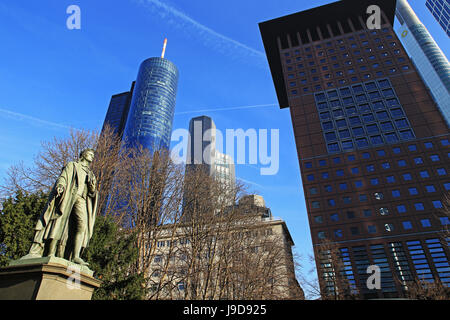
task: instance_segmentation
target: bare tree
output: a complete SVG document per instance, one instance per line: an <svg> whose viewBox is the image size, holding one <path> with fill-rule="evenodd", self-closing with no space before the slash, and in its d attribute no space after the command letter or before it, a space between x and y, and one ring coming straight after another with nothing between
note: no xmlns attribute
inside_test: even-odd
<svg viewBox="0 0 450 320"><path fill-rule="evenodd" d="M251 208L242 203L235 205L245 194L243 186L220 183L199 167L198 170L190 170L185 174L183 216L182 222L176 226L170 225L164 237L160 238L154 267L152 288L154 293L152 298L165 299L264 299L303 298L302 292L296 281L290 246L282 234L271 230L275 223L281 231L281 223L272 220L262 221L262 208ZM176 230L175 237L172 230Z"/></svg>
<svg viewBox="0 0 450 320"><path fill-rule="evenodd" d="M344 263L339 248L335 243L328 239L324 239L318 247L316 253L319 257L318 281L322 300L344 300L355 299L357 296L356 288L350 284L349 280L346 275Z"/></svg>

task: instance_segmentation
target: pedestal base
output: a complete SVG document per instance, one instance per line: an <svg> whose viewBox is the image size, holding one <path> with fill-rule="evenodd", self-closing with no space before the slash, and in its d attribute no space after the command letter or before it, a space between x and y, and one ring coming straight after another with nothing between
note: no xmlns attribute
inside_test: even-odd
<svg viewBox="0 0 450 320"><path fill-rule="evenodd" d="M90 300L92 296L93 291L100 286L101 282L93 277L93 271L89 270L86 266L81 266L60 258L52 257L45 257L41 258L37 258L12 261L8 267L0 269L0 300Z"/></svg>

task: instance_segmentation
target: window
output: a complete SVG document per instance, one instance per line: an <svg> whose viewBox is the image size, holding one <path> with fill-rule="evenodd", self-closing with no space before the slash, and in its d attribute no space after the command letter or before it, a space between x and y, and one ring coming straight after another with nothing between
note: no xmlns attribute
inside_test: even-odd
<svg viewBox="0 0 450 320"><path fill-rule="evenodd" d="M383 140L381 136L377 135L375 136L371 136L370 139L372 144L375 145L383 144Z"/></svg>
<svg viewBox="0 0 450 320"><path fill-rule="evenodd" d="M398 190L392 190L392 195L394 198L399 197L400 197L400 191Z"/></svg>
<svg viewBox="0 0 450 320"><path fill-rule="evenodd" d="M436 190L434 186L435 185L429 185L425 186L427 192L430 193L436 192Z"/></svg>
<svg viewBox="0 0 450 320"><path fill-rule="evenodd" d="M362 158L365 159L370 159L370 153L369 152L365 152L362 154Z"/></svg>
<svg viewBox="0 0 450 320"><path fill-rule="evenodd" d="M335 222L339 221L339 217L338 213L334 213L330 215L330 217L331 221Z"/></svg>
<svg viewBox="0 0 450 320"><path fill-rule="evenodd" d="M336 176L340 177L344 176L344 170L340 169L339 169L337 170L336 171Z"/></svg>
<svg viewBox="0 0 450 320"><path fill-rule="evenodd" d="M341 162L341 158L340 157L337 157L333 158L333 163L336 164L340 164Z"/></svg>
<svg viewBox="0 0 450 320"><path fill-rule="evenodd" d="M409 151L414 152L412 151L417 151L417 147L414 143L413 145L409 145L408 148Z"/></svg>
<svg viewBox="0 0 450 320"><path fill-rule="evenodd" d="M390 163L389 162L385 162L381 164L381 167L384 169L390 169Z"/></svg>
<svg viewBox="0 0 450 320"><path fill-rule="evenodd" d="M387 183L395 183L395 177L393 176L388 176L386 177Z"/></svg>
<svg viewBox="0 0 450 320"><path fill-rule="evenodd" d="M439 209L443 208L443 205L441 201L439 200L436 200L432 201L432 203L434 208Z"/></svg>
<svg viewBox="0 0 450 320"><path fill-rule="evenodd" d="M355 217L355 212L351 211L347 211L347 218L350 219L354 219Z"/></svg>
<svg viewBox="0 0 450 320"><path fill-rule="evenodd" d="M446 191L449 191L450 189L450 183L444 183L444 187Z"/></svg>
<svg viewBox="0 0 450 320"><path fill-rule="evenodd" d="M395 108L391 109L391 114L392 114L394 118L396 118L404 116L404 115L403 111L399 108Z"/></svg>
<svg viewBox="0 0 450 320"><path fill-rule="evenodd" d="M315 222L318 223L323 223L323 217L321 216L315 216L314 219Z"/></svg>
<svg viewBox="0 0 450 320"><path fill-rule="evenodd" d="M386 154L385 150L381 149L382 150L377 150L377 155L381 157L385 156Z"/></svg>
<svg viewBox="0 0 450 320"><path fill-rule="evenodd" d="M403 223L402 221L403 228L406 230L412 229L412 223L409 221L404 221Z"/></svg>
<svg viewBox="0 0 450 320"><path fill-rule="evenodd" d="M377 178L372 178L370 181L371 185L378 185L379 183L379 179Z"/></svg>
<svg viewBox="0 0 450 320"><path fill-rule="evenodd" d="M318 193L317 190L317 188L313 187L309 189L309 193L312 195L314 195Z"/></svg>
<svg viewBox="0 0 450 320"><path fill-rule="evenodd" d="M348 189L348 185L345 181L344 183L340 183L339 185L339 189L342 190L346 190Z"/></svg>
<svg viewBox="0 0 450 320"><path fill-rule="evenodd" d="M446 170L444 168L441 168L437 169L437 172L439 176L447 175L446 174Z"/></svg>
<svg viewBox="0 0 450 320"><path fill-rule="evenodd" d="M445 139L441 140L442 147L443 146L449 146L450 144L448 139Z"/></svg>
<svg viewBox="0 0 450 320"><path fill-rule="evenodd" d="M399 167L405 167L407 164L405 160L398 160L398 162L397 163Z"/></svg>
<svg viewBox="0 0 450 320"><path fill-rule="evenodd" d="M372 216L372 210L370 209L364 209L363 211L363 215L366 217L368 217Z"/></svg>
<svg viewBox="0 0 450 320"><path fill-rule="evenodd" d="M334 229L334 234L336 238L341 238L343 236L342 231L341 229L336 229L335 231Z"/></svg>
<svg viewBox="0 0 450 320"><path fill-rule="evenodd" d="M413 187L412 187L408 189L410 195L417 195L418 193L418 192L417 188Z"/></svg>
<svg viewBox="0 0 450 320"><path fill-rule="evenodd" d="M374 172L375 170L375 169L374 165L368 165L367 167L366 165L366 170L369 172Z"/></svg>
<svg viewBox="0 0 450 320"><path fill-rule="evenodd" d="M399 119L395 120L396 127L400 129L404 128L409 127L409 125L406 119Z"/></svg>
<svg viewBox="0 0 450 320"><path fill-rule="evenodd" d="M397 208L398 213L405 213L406 211L406 206L404 205L398 205Z"/></svg>
<svg viewBox="0 0 450 320"><path fill-rule="evenodd" d="M322 175L322 179L328 179L329 177L329 173L327 172L323 172Z"/></svg>
<svg viewBox="0 0 450 320"><path fill-rule="evenodd" d="M347 123L345 119L340 119L336 121L336 124L338 128L346 127L347 125Z"/></svg>
<svg viewBox="0 0 450 320"><path fill-rule="evenodd" d="M328 130L333 129L333 123L329 121L325 122L322 123L324 130Z"/></svg>
<svg viewBox="0 0 450 320"><path fill-rule="evenodd" d="M365 135L365 133L362 127L354 127L353 129L352 127L352 132L355 137L357 136L361 136ZM359 122L359 118L357 118L358 120Z"/></svg>
<svg viewBox="0 0 450 320"><path fill-rule="evenodd" d="M326 141L331 142L331 141L335 141L337 140L337 136L335 132L333 131L334 132L329 132L325 133L325 137Z"/></svg>
<svg viewBox="0 0 450 320"><path fill-rule="evenodd" d="M366 138L362 138L360 139L356 139L356 143L359 148L361 148L368 147L369 145L369 140L368 142Z"/></svg>
<svg viewBox="0 0 450 320"><path fill-rule="evenodd" d="M392 122L388 121L389 122L382 122L381 125L381 129L384 131L393 131L394 129Z"/></svg>
<svg viewBox="0 0 450 320"><path fill-rule="evenodd" d="M361 180L357 180L356 182L355 180L355 187L358 188L362 187L363 186L363 182Z"/></svg>
<svg viewBox="0 0 450 320"><path fill-rule="evenodd" d="M379 99L381 96L379 92L377 91L373 91L375 92L370 92L369 95L370 99Z"/></svg>
<svg viewBox="0 0 450 320"><path fill-rule="evenodd" d="M431 223L429 219L424 219L420 220L422 227L427 228L427 227L431 227Z"/></svg>
<svg viewBox="0 0 450 320"><path fill-rule="evenodd" d="M319 160L319 166L326 166L327 164L326 160Z"/></svg>
<svg viewBox="0 0 450 320"><path fill-rule="evenodd" d="M402 152L402 151L403 150L398 147L394 147L396 148L392 148L392 152L395 152L393 153L398 154Z"/></svg>
<svg viewBox="0 0 450 320"><path fill-rule="evenodd" d="M358 235L359 233L359 228L357 227L351 227L350 230L352 235Z"/></svg>
<svg viewBox="0 0 450 320"><path fill-rule="evenodd" d="M428 171L426 170L422 171L420 171L420 174L421 178L428 178L430 177Z"/></svg>
<svg viewBox="0 0 450 320"><path fill-rule="evenodd" d="M312 162L305 162L305 168L312 168Z"/></svg>
<svg viewBox="0 0 450 320"><path fill-rule="evenodd" d="M440 160L439 155L435 154L436 155L431 155L430 158L433 162L439 161Z"/></svg>
<svg viewBox="0 0 450 320"><path fill-rule="evenodd" d="M351 141L342 141L342 144L343 150L349 150L353 149L353 142Z"/></svg>
<svg viewBox="0 0 450 320"><path fill-rule="evenodd" d="M412 175L410 173L407 173L403 174L403 177L404 181L411 181L412 179Z"/></svg>
<svg viewBox="0 0 450 320"><path fill-rule="evenodd" d="M450 224L450 220L449 217L441 217L439 218L442 225L448 225Z"/></svg>
<svg viewBox="0 0 450 320"><path fill-rule="evenodd" d="M368 233L376 233L376 226L374 225L369 225L368 228Z"/></svg>
<svg viewBox="0 0 450 320"><path fill-rule="evenodd" d="M420 157L416 157L415 159L414 157L414 162L416 165L423 164L423 159Z"/></svg>
<svg viewBox="0 0 450 320"><path fill-rule="evenodd" d="M360 195L359 196L359 201L362 202L366 202L368 199L366 194L362 194Z"/></svg>
<svg viewBox="0 0 450 320"><path fill-rule="evenodd" d="M356 160L356 159L355 155L348 155L347 159L349 159L347 160L351 162Z"/></svg>
<svg viewBox="0 0 450 320"><path fill-rule="evenodd" d="M379 133L379 129L377 125L378 124L371 124L366 126L367 132L370 134Z"/></svg>
<svg viewBox="0 0 450 320"><path fill-rule="evenodd" d="M312 204L312 208L316 209L320 208L320 202L318 201L313 201Z"/></svg>
<svg viewBox="0 0 450 320"><path fill-rule="evenodd" d="M332 186L331 185L327 185L325 186L324 187L325 191L328 192L332 192Z"/></svg>
<svg viewBox="0 0 450 320"><path fill-rule="evenodd" d="M346 204L350 204L351 202L351 197L346 196L345 195L342 199L345 205Z"/></svg>
<svg viewBox="0 0 450 320"><path fill-rule="evenodd" d="M314 174L311 174L307 175L307 180L310 181L314 181L315 179L315 178Z"/></svg>
<svg viewBox="0 0 450 320"><path fill-rule="evenodd" d="M320 231L319 233L318 231L318 238L321 239L325 239L326 237L326 235L324 231Z"/></svg>
<svg viewBox="0 0 450 320"><path fill-rule="evenodd" d="M423 203L419 203L421 202L417 203L414 204L416 211L422 211L424 210L424 206Z"/></svg>

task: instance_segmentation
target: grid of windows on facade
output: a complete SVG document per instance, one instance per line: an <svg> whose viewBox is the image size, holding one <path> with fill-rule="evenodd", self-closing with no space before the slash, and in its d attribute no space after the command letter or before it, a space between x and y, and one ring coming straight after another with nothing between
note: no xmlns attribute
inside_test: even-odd
<svg viewBox="0 0 450 320"><path fill-rule="evenodd" d="M291 96L295 96L347 84L360 82L373 77L382 78L389 74L396 74L399 70L408 71L410 67L405 57L399 56L402 52L398 47L390 28L382 28L381 31L371 30L370 35L365 31L324 43L298 48L283 52L284 56L285 71L287 75L287 89ZM343 63L338 62L338 55L344 58ZM382 66L388 67L386 71ZM349 75L347 79L343 76Z"/></svg>
<svg viewBox="0 0 450 320"><path fill-rule="evenodd" d="M434 238L432 239L428 239L422 242L418 240L412 241L408 241L406 244L418 278L425 281L432 282L436 280L430 267L434 267L436 273L440 281L447 286L450 286L450 268L448 258L444 249L444 247L439 238ZM450 238L446 238L446 246L449 247Z"/></svg>
<svg viewBox="0 0 450 320"><path fill-rule="evenodd" d="M430 11L433 15L435 19L436 19L447 34L450 38L450 4L448 0L427 0L426 2L426 6Z"/></svg>
<svg viewBox="0 0 450 320"><path fill-rule="evenodd" d="M329 154L343 152L411 140L415 139L415 135L391 84L389 79L378 79L380 80L361 83L352 86L316 93L315 99Z"/></svg>

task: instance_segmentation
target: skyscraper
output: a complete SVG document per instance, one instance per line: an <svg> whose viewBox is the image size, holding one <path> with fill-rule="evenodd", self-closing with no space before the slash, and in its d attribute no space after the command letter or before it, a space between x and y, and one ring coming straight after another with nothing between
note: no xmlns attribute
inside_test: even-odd
<svg viewBox="0 0 450 320"><path fill-rule="evenodd" d="M425 26L420 21L406 0L398 0L397 3L396 15L401 25L397 31L401 41L427 87L447 122L450 126L450 65L446 57L429 33Z"/></svg>
<svg viewBox="0 0 450 320"><path fill-rule="evenodd" d="M104 124L109 123L123 138L131 147L138 143L152 152L161 149L169 149L172 129L176 98L179 73L177 67L170 61L164 58L166 40L165 42L162 56L150 58L142 62L138 71L137 80L133 82L131 91L112 96Z"/></svg>
<svg viewBox="0 0 450 320"><path fill-rule="evenodd" d="M131 102L131 98L133 93L135 82L133 82L130 91L117 94L112 96L103 125L102 133L107 123L111 128L115 130L119 137L122 137L128 114Z"/></svg>
<svg viewBox="0 0 450 320"><path fill-rule="evenodd" d="M160 149L169 149L172 130L172 126L174 114L178 79L178 70L174 64L168 60L163 58L156 57L145 60L140 66L133 94L126 124L124 131L124 138L132 145L139 143L144 147L152 151Z"/></svg>
<svg viewBox="0 0 450 320"><path fill-rule="evenodd" d="M450 2L447 0L427 0L426 2L426 6L430 11L441 26L450 38Z"/></svg>
<svg viewBox="0 0 450 320"><path fill-rule="evenodd" d="M261 23L260 29L280 107L290 109L316 262L323 293L342 292L342 288L335 288L329 276L338 274L346 277L352 291L365 298L403 296L409 281L419 278L429 281L437 279L450 284L448 239L442 240L440 232L450 224L449 219L442 210L445 195L450 189L449 166L450 146L449 128L393 29L396 1L344 0ZM336 246L342 263L340 269L326 269L328 256L319 246L328 240ZM381 10L381 29L367 29L367 7L377 5ZM368 273L366 268L375 264L381 269L381 290L372 289L367 286Z"/></svg>
<svg viewBox="0 0 450 320"><path fill-rule="evenodd" d="M200 116L191 119L189 125L189 135L186 166L187 170L191 168L200 166L204 167L208 174L227 186L233 186L235 182L235 169L233 159L228 155L221 153L216 147L217 138L216 133L216 127L213 120L207 116Z"/></svg>

